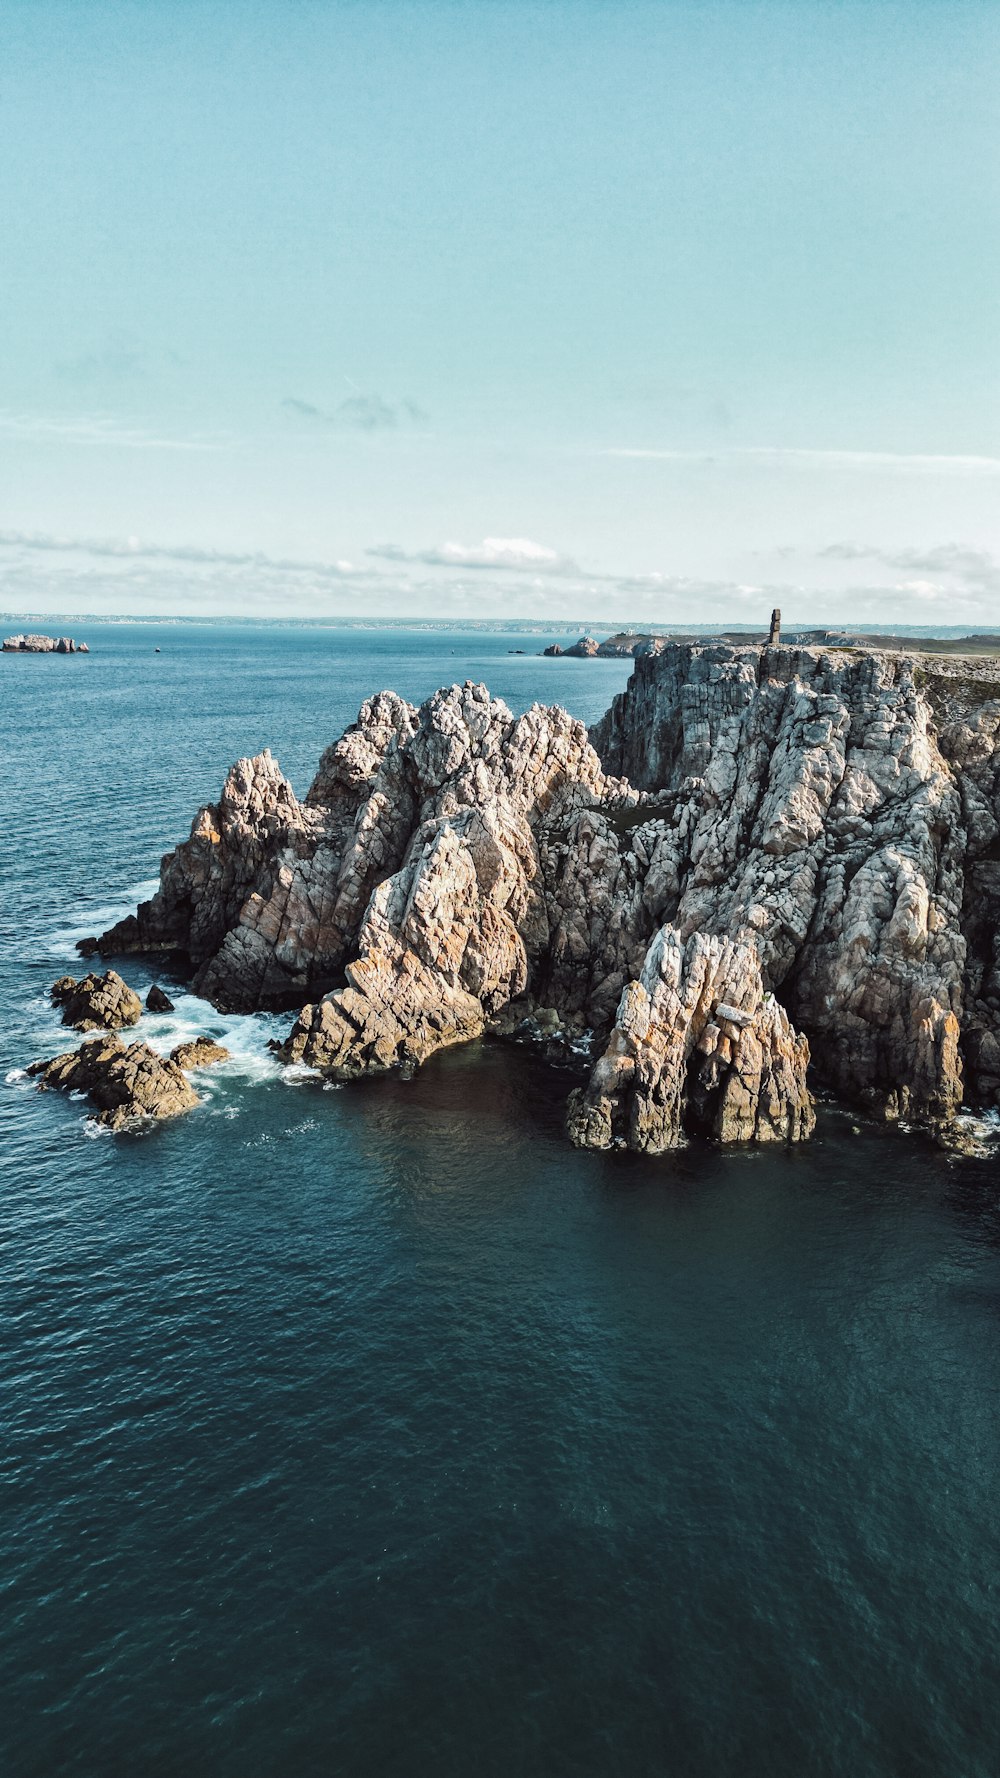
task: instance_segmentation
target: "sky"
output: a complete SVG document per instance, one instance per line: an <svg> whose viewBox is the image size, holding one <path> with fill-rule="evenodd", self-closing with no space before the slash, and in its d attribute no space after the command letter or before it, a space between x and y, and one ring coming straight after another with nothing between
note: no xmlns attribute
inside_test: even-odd
<svg viewBox="0 0 1000 1778"><path fill-rule="evenodd" d="M12 613L533 618L619 623L763 622L776 601L792 622L1000 624L1000 0L543 0L128 0L5 0L0 16L0 609Z"/></svg>

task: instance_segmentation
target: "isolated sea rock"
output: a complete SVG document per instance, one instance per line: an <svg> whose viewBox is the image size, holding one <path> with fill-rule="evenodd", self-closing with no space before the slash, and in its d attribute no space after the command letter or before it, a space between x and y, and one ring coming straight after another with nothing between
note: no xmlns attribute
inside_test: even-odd
<svg viewBox="0 0 1000 1778"><path fill-rule="evenodd" d="M90 652L87 643L78 643L67 637L54 638L43 634L15 634L3 640L2 651L9 653L51 653L68 654Z"/></svg>
<svg viewBox="0 0 1000 1778"><path fill-rule="evenodd" d="M228 1060L230 1051L205 1035L176 1046L171 1052L171 1060L184 1071L208 1066Z"/></svg>
<svg viewBox="0 0 1000 1778"><path fill-rule="evenodd" d="M923 661L885 650L663 642L638 657L629 684L591 734L557 707L536 706L519 719L480 685L446 687L416 709L390 692L368 700L349 731L324 753L311 789L301 802L268 752L237 763L182 845L164 858L157 895L98 941L101 952L160 951L194 967L194 989L222 1008L295 1007L299 1014L282 1053L337 1077L420 1062L437 1048L505 1027L511 1005L548 1008L567 1033L591 1032L601 1057L569 1113L574 1141L662 1150L697 1129L723 1140L799 1140L813 1125L805 1069L880 1115L949 1123L962 1101L1000 1103L1000 662Z"/></svg>
<svg viewBox="0 0 1000 1778"><path fill-rule="evenodd" d="M147 1011L154 1014L166 1014L175 1010L174 1004L167 995L157 984L152 984L147 994L145 1005Z"/></svg>
<svg viewBox="0 0 1000 1778"><path fill-rule="evenodd" d="M110 969L102 976L92 973L79 980L67 975L54 983L50 991L52 1003L62 1009L62 1022L81 1031L98 1030L114 1031L136 1024L142 1013L142 1002L116 971Z"/></svg>
<svg viewBox="0 0 1000 1778"><path fill-rule="evenodd" d="M27 1073L38 1077L40 1089L58 1089L85 1093L96 1110L95 1121L117 1131L137 1119L173 1117L193 1108L201 1101L175 1060L163 1058L142 1041L127 1045L116 1035L88 1039L75 1050L32 1065Z"/></svg>

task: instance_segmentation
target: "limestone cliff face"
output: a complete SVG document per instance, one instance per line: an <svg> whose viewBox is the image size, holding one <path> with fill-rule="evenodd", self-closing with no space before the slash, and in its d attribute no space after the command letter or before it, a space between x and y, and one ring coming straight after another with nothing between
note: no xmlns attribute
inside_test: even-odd
<svg viewBox="0 0 1000 1778"><path fill-rule="evenodd" d="M899 654L678 644L638 661L628 686L590 736L562 710L537 706L520 719L474 684L443 689L417 710L389 692L369 700L346 735L326 752L303 803L267 753L233 767L218 803L200 811L188 841L164 859L158 895L99 941L101 951L170 949L191 959L197 989L222 1007L300 1006L285 1053L338 1077L422 1060L436 1048L475 1036L515 998L555 1009L570 1030L595 1032L602 1053L568 1115L574 1141L664 1150L693 1128L727 1140L800 1139L813 1127L807 1061L838 1090L886 1111L947 1120L966 1095L1000 1104L1000 682L989 679L972 695L956 663L927 670Z"/></svg>

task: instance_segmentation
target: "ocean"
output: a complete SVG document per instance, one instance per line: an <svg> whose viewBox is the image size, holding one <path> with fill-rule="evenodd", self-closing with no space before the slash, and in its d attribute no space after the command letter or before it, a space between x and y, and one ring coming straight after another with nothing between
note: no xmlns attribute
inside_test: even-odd
<svg viewBox="0 0 1000 1778"><path fill-rule="evenodd" d="M574 1152L561 1131L570 1076L528 1050L484 1042L437 1056L416 1075L335 1088L277 1067L267 1042L289 1018L220 1016L160 970L177 1012L138 1027L160 1048L203 1032L222 1039L232 1060L198 1079L201 1109L142 1135L96 1134L81 1102L35 1091L24 1066L75 1042L49 1008L48 986L75 963L74 942L132 907L236 757L270 746L299 792L367 694L388 685L415 701L451 680L483 679L516 710L554 700L592 722L627 680L629 662L539 658L535 633L74 622L90 657L0 657L4 837L0 861L0 1315L0 1773L10 1778L716 1778L993 1778L1000 1763L1000 1192L993 1144L964 1160L825 1103L814 1142L796 1151L727 1152L695 1143L668 1160ZM154 975L128 959L120 970L143 994Z"/></svg>

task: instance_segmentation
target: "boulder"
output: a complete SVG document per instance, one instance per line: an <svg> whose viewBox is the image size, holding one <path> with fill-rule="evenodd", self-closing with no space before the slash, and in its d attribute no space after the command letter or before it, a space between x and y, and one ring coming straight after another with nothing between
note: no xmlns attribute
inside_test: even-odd
<svg viewBox="0 0 1000 1778"><path fill-rule="evenodd" d="M59 979L51 989L52 1003L62 1009L62 1022L81 1031L100 1030L114 1031L136 1024L142 1013L142 1002L116 971L110 969L102 976L92 973L77 981L69 975Z"/></svg>
<svg viewBox="0 0 1000 1778"><path fill-rule="evenodd" d="M229 1050L207 1037L203 1036L176 1046L171 1052L171 1060L184 1070L189 1070L205 1067L229 1059Z"/></svg>
<svg viewBox="0 0 1000 1778"><path fill-rule="evenodd" d="M154 983L150 988L147 994L145 1004L147 1011L154 1014L165 1014L175 1011L174 1004L160 987Z"/></svg>

